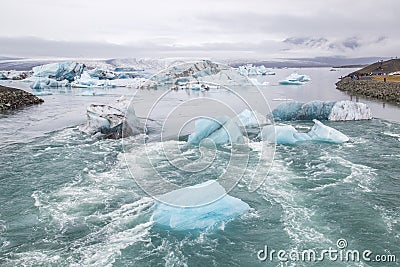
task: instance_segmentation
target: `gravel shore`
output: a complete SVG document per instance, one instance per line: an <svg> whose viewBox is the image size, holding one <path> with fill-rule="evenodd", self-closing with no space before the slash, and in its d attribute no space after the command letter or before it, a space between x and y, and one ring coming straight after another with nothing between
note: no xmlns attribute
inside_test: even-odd
<svg viewBox="0 0 400 267"><path fill-rule="evenodd" d="M45 101L32 94L28 92L18 89L2 86L0 84L0 111L20 108L44 102Z"/></svg>
<svg viewBox="0 0 400 267"><path fill-rule="evenodd" d="M363 80L352 79L348 77L342 79L338 82L336 84L338 90L345 91L353 95L359 95L373 98L395 103L400 104L400 83L394 82L385 82L373 80L369 79Z"/></svg>

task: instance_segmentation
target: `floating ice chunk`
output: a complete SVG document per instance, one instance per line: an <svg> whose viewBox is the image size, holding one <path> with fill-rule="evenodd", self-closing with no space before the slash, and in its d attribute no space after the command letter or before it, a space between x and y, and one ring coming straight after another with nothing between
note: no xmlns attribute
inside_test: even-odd
<svg viewBox="0 0 400 267"><path fill-rule="evenodd" d="M75 95L82 96L104 96L105 94L106 93L98 92L97 92L93 90L88 90L77 94Z"/></svg>
<svg viewBox="0 0 400 267"><path fill-rule="evenodd" d="M113 71L105 70L97 68L88 71L88 75L89 74L91 78L100 79L100 80L105 79L111 80L117 78L117 76Z"/></svg>
<svg viewBox="0 0 400 267"><path fill-rule="evenodd" d="M346 101L340 101L336 102L334 106L332 108L328 118L329 120L336 121L359 120L372 119L372 114L370 109L366 104L362 103L349 101L348 100Z"/></svg>
<svg viewBox="0 0 400 267"><path fill-rule="evenodd" d="M275 72L269 71L266 69L264 65L256 66L251 65L253 64L246 64L248 65L243 65L238 67L238 72L243 75L245 76L254 75L275 75Z"/></svg>
<svg viewBox="0 0 400 267"><path fill-rule="evenodd" d="M114 106L106 105L91 104L87 109L87 122L85 126L81 128L82 131L89 134L101 133L103 137L116 139L122 137L130 136L145 132L144 126L142 124L136 116L133 106L129 104L129 101L122 100L115 103Z"/></svg>
<svg viewBox="0 0 400 267"><path fill-rule="evenodd" d="M278 144L295 144L300 142L309 141L315 141L335 143L341 143L346 142L350 139L348 137L339 131L323 124L317 120L313 120L315 124L308 133L301 133L296 130L293 126L289 125L268 125L263 128L261 132L261 137L263 141L266 141L271 143L275 142Z"/></svg>
<svg viewBox="0 0 400 267"><path fill-rule="evenodd" d="M207 137L208 138L214 141L214 143L218 145L227 144L231 143L232 144L243 144L244 142L242 131L234 120L228 120L224 125Z"/></svg>
<svg viewBox="0 0 400 267"><path fill-rule="evenodd" d="M32 68L34 77L51 78L58 80L62 80L66 79L70 82L74 81L75 77L79 77L82 73L86 65L75 62L63 62L61 63L54 63L38 66Z"/></svg>
<svg viewBox="0 0 400 267"><path fill-rule="evenodd" d="M212 133L221 127L225 123L229 120L229 116L221 116L214 119L202 118L196 120L195 123L195 132L189 135L188 139L188 143L193 144L199 144L201 140L207 137Z"/></svg>
<svg viewBox="0 0 400 267"><path fill-rule="evenodd" d="M280 120L284 121L293 120L311 120L315 119L322 120L330 120L334 121L341 120L352 120L371 119L372 117L370 110L366 104L349 101L340 101L336 102L328 101L312 101L307 103L297 102L288 102L280 104L279 106L272 111L272 115L275 120Z"/></svg>
<svg viewBox="0 0 400 267"><path fill-rule="evenodd" d="M349 139L346 135L335 129L325 125L319 121L315 119L312 121L315 123L311 130L307 133L310 136L311 140L318 141L334 143L343 143L349 141Z"/></svg>
<svg viewBox="0 0 400 267"><path fill-rule="evenodd" d="M67 80L59 81L53 79L47 78L37 78L37 79L33 81L33 83L29 86L33 89L37 89L54 88L63 87L67 86L68 82Z"/></svg>
<svg viewBox="0 0 400 267"><path fill-rule="evenodd" d="M281 104L272 111L272 115L275 121L276 120L280 120L285 121L292 120L296 120L300 113L301 113L301 109L304 104L305 103L294 101L290 102L286 102Z"/></svg>
<svg viewBox="0 0 400 267"><path fill-rule="evenodd" d="M254 111L251 111L247 109L246 109L239 114L238 114L234 120L236 121L238 125L246 127L259 127L259 126L267 123L266 117L259 113L253 110Z"/></svg>
<svg viewBox="0 0 400 267"><path fill-rule="evenodd" d="M302 75L295 73L293 73L290 75L285 79L279 82L282 85L301 85L311 80L311 78L307 75Z"/></svg>
<svg viewBox="0 0 400 267"><path fill-rule="evenodd" d="M289 125L268 125L262 128L261 134L262 140L270 143L285 144L294 144L301 141L305 141L310 140L310 137L305 133L299 133L293 126Z"/></svg>
<svg viewBox="0 0 400 267"><path fill-rule="evenodd" d="M52 92L48 91L37 91L32 93L35 95L38 96L43 96L52 95Z"/></svg>
<svg viewBox="0 0 400 267"><path fill-rule="evenodd" d="M188 230L203 229L234 218L247 212L250 208L248 204L237 198L228 195L223 187L216 181L211 180L200 184L172 191L159 197L153 213L153 220L159 225L176 230Z"/></svg>

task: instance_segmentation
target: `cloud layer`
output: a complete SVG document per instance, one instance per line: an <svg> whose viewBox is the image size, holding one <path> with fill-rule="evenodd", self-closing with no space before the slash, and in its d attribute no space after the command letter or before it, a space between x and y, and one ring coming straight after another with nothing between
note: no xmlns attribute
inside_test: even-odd
<svg viewBox="0 0 400 267"><path fill-rule="evenodd" d="M339 55L352 57L369 56L396 56L400 39L397 35L398 16L395 11L400 9L400 2L396 0L381 0L378 7L376 1L366 0L357 3L341 0L320 0L297 1L286 0L274 1L250 1L220 0L188 1L174 0L170 1L88 0L84 1L74 0L62 2L45 0L14 0L2 4L5 11L0 18L1 25L9 25L0 29L0 55L33 57L39 56L82 57L162 57L180 56L226 58L257 58L261 59Z"/></svg>

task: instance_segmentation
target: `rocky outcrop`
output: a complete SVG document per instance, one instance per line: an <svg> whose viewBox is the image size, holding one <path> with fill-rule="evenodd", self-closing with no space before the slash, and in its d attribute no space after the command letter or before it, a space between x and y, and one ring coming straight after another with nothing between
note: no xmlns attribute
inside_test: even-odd
<svg viewBox="0 0 400 267"><path fill-rule="evenodd" d="M343 79L336 83L337 89L343 91L347 92L352 95L359 95L369 97L386 101L391 102L400 103L400 83L392 82L386 82L371 80L362 80L352 79L347 77Z"/></svg>
<svg viewBox="0 0 400 267"><path fill-rule="evenodd" d="M6 110L15 109L36 104L40 104L41 103L45 101L32 94L28 92L18 89L1 86L0 87L0 111Z"/></svg>

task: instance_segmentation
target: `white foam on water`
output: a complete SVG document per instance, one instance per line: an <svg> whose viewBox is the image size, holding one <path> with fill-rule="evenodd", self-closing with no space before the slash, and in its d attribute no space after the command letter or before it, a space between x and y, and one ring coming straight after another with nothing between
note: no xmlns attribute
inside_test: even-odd
<svg viewBox="0 0 400 267"><path fill-rule="evenodd" d="M400 134L396 133L388 132L383 132L384 135L389 136L395 138L397 138L398 141L400 141Z"/></svg>
<svg viewBox="0 0 400 267"><path fill-rule="evenodd" d="M400 209L398 208L397 207L397 212L391 211L389 211L383 207L382 206L374 205L373 208L379 212L384 223L388 233L400 241L400 234L396 229L400 229Z"/></svg>
<svg viewBox="0 0 400 267"><path fill-rule="evenodd" d="M73 266L111 266L123 249L137 242L144 242L153 223L150 219L154 204L153 198L141 197L135 192L135 184L132 178L123 171L124 165L118 164L111 171L103 173L90 172L82 172L82 177L67 184L50 193L37 191L32 194L34 201L34 206L38 208L40 213L39 220L46 224L50 230L61 236L83 229L91 229L87 233L74 240L67 241L62 248L68 251L68 258L56 259L57 264ZM23 263L31 262L35 265L45 265L51 263L53 251L40 252L45 255L38 256L38 251L34 250L23 254L19 254L15 257L21 261L9 261L13 264L19 262ZM125 202L127 197L133 202Z"/></svg>
<svg viewBox="0 0 400 267"><path fill-rule="evenodd" d="M257 192L262 195L268 200L279 204L283 210L282 218L284 229L290 238L294 243L296 247L309 243L314 244L329 244L333 243L323 234L324 231L323 226L319 225L313 218L315 211L311 208L307 206L307 201L308 195L295 187L291 184L291 180L298 178L295 173L291 172L287 167L285 162L281 159L275 159L275 160L270 173L265 182Z"/></svg>

